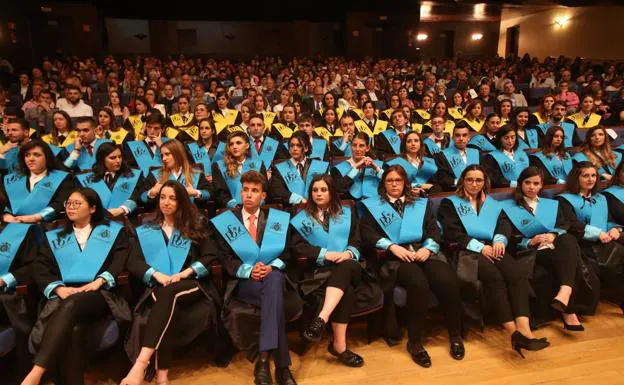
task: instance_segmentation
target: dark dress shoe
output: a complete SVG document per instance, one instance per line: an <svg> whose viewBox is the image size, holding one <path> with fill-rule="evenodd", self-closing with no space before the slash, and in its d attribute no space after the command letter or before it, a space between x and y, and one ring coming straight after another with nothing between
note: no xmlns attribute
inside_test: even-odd
<svg viewBox="0 0 624 385"><path fill-rule="evenodd" d="M412 347L408 342L407 349L410 354L412 358L415 363L424 368L429 368L432 364L431 359L426 350L422 346L418 347Z"/></svg>
<svg viewBox="0 0 624 385"><path fill-rule="evenodd" d="M270 367L268 358L259 358L255 365L254 372L254 381L255 385L272 385L272 379L270 371Z"/></svg>
<svg viewBox="0 0 624 385"><path fill-rule="evenodd" d="M291 372L288 367L284 368L276 368L275 371L275 375L276 383L279 385L297 385L297 384Z"/></svg>
<svg viewBox="0 0 624 385"><path fill-rule="evenodd" d="M316 317L306 329L304 330L303 335L305 339L311 342L317 342L321 340L324 329L326 324L324 320L320 317Z"/></svg>
<svg viewBox="0 0 624 385"><path fill-rule="evenodd" d="M461 360L464 358L465 354L465 350L463 342L460 338L455 338L457 339L452 339L450 342L450 354L453 359L457 360Z"/></svg>
<svg viewBox="0 0 624 385"><path fill-rule="evenodd" d="M340 362L346 366L351 367L360 367L364 365L364 359L360 356L347 348L343 353L338 353L335 349L331 340L328 348L328 352L334 356L337 357Z"/></svg>
<svg viewBox="0 0 624 385"><path fill-rule="evenodd" d="M560 313L562 313L566 310L567 306L561 301L555 298L551 302L551 307Z"/></svg>
<svg viewBox="0 0 624 385"><path fill-rule="evenodd" d="M391 337L385 337L383 338L386 343L389 347L393 347L399 344L400 343L400 339L396 339Z"/></svg>

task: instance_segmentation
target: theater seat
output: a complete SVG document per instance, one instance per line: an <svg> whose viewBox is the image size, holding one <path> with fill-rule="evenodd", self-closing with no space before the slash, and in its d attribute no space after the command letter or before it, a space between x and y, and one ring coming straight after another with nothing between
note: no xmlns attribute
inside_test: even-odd
<svg viewBox="0 0 624 385"><path fill-rule="evenodd" d="M107 349L111 347L116 343L119 338L120 334L119 327L115 320L110 320L105 326L105 330L103 335L100 341L96 341L96 342L93 346L97 346L96 351L102 351Z"/></svg>
<svg viewBox="0 0 624 385"><path fill-rule="evenodd" d="M15 345L15 334L13 328L8 327L0 331L0 358L12 351Z"/></svg>

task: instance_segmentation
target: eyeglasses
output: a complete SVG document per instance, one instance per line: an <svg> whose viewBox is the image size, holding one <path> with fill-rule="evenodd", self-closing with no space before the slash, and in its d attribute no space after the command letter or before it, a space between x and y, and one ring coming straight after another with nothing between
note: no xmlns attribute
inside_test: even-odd
<svg viewBox="0 0 624 385"><path fill-rule="evenodd" d="M65 208L80 208L83 202L81 201L65 201L63 204Z"/></svg>
<svg viewBox="0 0 624 385"><path fill-rule="evenodd" d="M399 179L401 178L397 179L386 179L385 183L386 182L388 184L400 184L404 183L403 179Z"/></svg>
<svg viewBox="0 0 624 385"><path fill-rule="evenodd" d="M466 184L480 184L484 183L484 179L482 178L465 178L464 180Z"/></svg>

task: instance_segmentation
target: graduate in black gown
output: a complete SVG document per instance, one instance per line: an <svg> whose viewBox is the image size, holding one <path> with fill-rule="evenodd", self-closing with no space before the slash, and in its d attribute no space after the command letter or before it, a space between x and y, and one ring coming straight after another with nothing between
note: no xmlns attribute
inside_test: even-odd
<svg viewBox="0 0 624 385"><path fill-rule="evenodd" d="M570 232L577 236L582 250L586 257L594 261L599 267L601 281L615 288L616 301L624 311L624 278L623 274L624 256L624 250L622 233L623 227L614 222L608 206L607 198L599 192L598 181L598 172L595 166L589 162L582 162L575 165L568 177L566 188L566 192L557 196L562 208L566 211L569 218L576 218L571 225Z"/></svg>
<svg viewBox="0 0 624 385"><path fill-rule="evenodd" d="M621 226L624 226L624 163L620 163L620 164L615 171L614 176L611 181L611 186L601 192L606 196L610 214L612 217L614 222Z"/></svg>
<svg viewBox="0 0 624 385"><path fill-rule="evenodd" d="M529 166L529 156L525 151L519 148L519 143L517 135L512 126L506 125L498 130L495 137L495 149L487 154L482 158L481 163L490 176L492 188L511 187L516 187L518 178L521 172Z"/></svg>
<svg viewBox="0 0 624 385"><path fill-rule="evenodd" d="M480 295L480 289L485 299L486 310L492 312L496 323L501 324L511 336L512 347L523 357L522 349L534 351L546 348L549 344L546 340L535 338L530 327L529 318L529 270L508 251L508 244L512 229L510 221L502 210L504 206L487 194L490 188L489 176L480 165L470 165L461 174L455 195L442 200L437 216L442 224L444 240L457 244L458 251L457 255L458 275L467 310L472 318L482 318L469 308Z"/></svg>
<svg viewBox="0 0 624 385"><path fill-rule="evenodd" d="M365 208L360 226L362 237L366 246L389 251L380 271L380 279L385 295L384 311L386 312L385 331L386 341L391 345L397 344L401 337L397 324L393 297L395 286L403 287L407 294L406 306L408 337L407 349L416 363L424 368L431 367L431 360L422 343L424 322L428 312L428 297L431 289L440 301L450 339L450 356L457 360L463 359L465 351L461 336L461 299L457 278L452 266L440 249L441 236L430 200L419 198L412 192L406 172L399 164L385 169L379 188L379 196L367 199L362 202Z"/></svg>
<svg viewBox="0 0 624 385"><path fill-rule="evenodd" d="M45 299L39 312L37 321L30 336L29 346L35 353L34 366L21 384L28 385L37 385L46 371L56 365L59 378L57 383L82 384L89 351L98 347L87 346L91 332L98 334L96 340L101 341L105 329L97 326L103 322L109 323L113 321L120 323L131 321L131 312L126 302L117 290L117 277L125 268L129 245L127 232L122 225L106 219L105 210L96 192L88 188L79 188L70 194L65 205L67 222L64 227L47 232L43 243L33 264L32 274Z"/></svg>
<svg viewBox="0 0 624 385"><path fill-rule="evenodd" d="M438 174L437 178L438 182L442 187L444 191L452 191L456 188L460 175L467 166L480 163L480 155L477 149L467 147L470 137L470 129L468 125L465 121L460 121L455 125L452 138L453 143L443 150L435 155L435 159L438 167Z"/></svg>
<svg viewBox="0 0 624 385"><path fill-rule="evenodd" d="M574 301L575 288L581 288L584 282L576 282L580 265L582 261L577 239L566 231L570 226L570 220L566 217L557 200L550 199L538 196L543 186L544 175L538 167L529 167L521 172L513 198L503 202L505 212L512 223L516 232L521 235L522 239L517 246L518 251L526 251L535 253L536 264L550 270L554 270L554 278L558 288L554 297L550 299L551 307L560 313L566 330L575 331L583 331L584 329L577 316ZM537 291L536 296L543 295Z"/></svg>
<svg viewBox="0 0 624 385"><path fill-rule="evenodd" d="M212 164L218 159L222 159L225 147L225 143L218 141L214 125L210 118L203 118L198 120L197 124L199 129L199 140L195 142L191 142L186 144L188 152L189 158L193 163L201 165L206 179L209 183L212 182Z"/></svg>
<svg viewBox="0 0 624 385"><path fill-rule="evenodd" d="M134 364L127 376L121 381L122 385L140 384L151 360L156 370L156 384L168 384L168 371L171 366L174 348L183 346L208 330L213 338L218 335L221 298L211 281L209 272L210 266L218 260L214 243L202 224L198 210L191 202L185 187L176 181L166 181L160 191L154 219L136 229L137 241L133 240L127 267L134 276L145 284L146 288L135 310L135 321L125 348Z"/></svg>
<svg viewBox="0 0 624 385"><path fill-rule="evenodd" d="M363 279L364 273L361 263L361 249L360 232L355 208L341 204L331 176L326 174L314 176L309 189L309 199L303 207L291 220L291 225L294 229L292 237L291 246L298 254L307 257L315 268L306 268L300 282L300 290L303 298L310 302L319 302L314 319L303 332L303 336L310 341L319 342L327 323L331 322L333 335L327 350L346 366L357 367L364 365L363 358L347 348L346 334L350 315L355 308L356 292ZM379 300L381 292L378 288L375 299Z"/></svg>
<svg viewBox="0 0 624 385"><path fill-rule="evenodd" d="M555 184L565 184L567 177L573 166L573 162L572 157L565 147L564 142L564 130L558 126L551 126L542 140L542 150L534 153L529 157L530 164L541 169L545 177L544 184L548 185Z"/></svg>

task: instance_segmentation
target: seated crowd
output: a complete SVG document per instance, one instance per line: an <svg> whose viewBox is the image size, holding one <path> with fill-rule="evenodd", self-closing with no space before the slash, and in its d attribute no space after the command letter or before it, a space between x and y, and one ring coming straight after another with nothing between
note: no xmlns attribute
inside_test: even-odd
<svg viewBox="0 0 624 385"><path fill-rule="evenodd" d="M559 319L567 332L584 332L581 316L593 316L600 298L613 298L624 312L624 165L616 131L610 128L616 108L608 109L585 64L559 59L464 63L431 62L414 65L399 61L347 62L336 58L320 64L309 60L256 59L249 65L186 59L162 61L153 58L119 63L109 56L101 67L92 59L70 64L47 60L29 77L23 73L9 96L1 90L0 207L4 207L0 230L0 360L14 356L13 375L25 384L39 384L46 375L59 383L82 384L92 355L122 341L131 367L121 384L140 384L145 378L166 385L176 350L204 337L217 365L227 366L235 350L254 362L255 384L294 384L286 325L298 320L303 341L318 342L329 327L328 353L348 367L363 367L365 359L348 348L347 329L352 318L377 312L381 314L380 334L390 347L398 344L407 328L407 351L416 364L426 368L433 364L424 344L425 319L436 307L443 316L449 339L449 354L456 360L465 359L464 333L471 322L502 325L519 355L549 347L551 342L534 332L542 325ZM561 93L542 93L535 112L513 85L534 73L531 88L552 88L554 68ZM613 86L621 85L615 65L599 78ZM582 94L573 107L570 86ZM371 340L376 335L375 324L369 323ZM199 79L209 79L209 93ZM60 75L66 83L62 91L58 87ZM581 74L571 79L571 68Z"/></svg>

